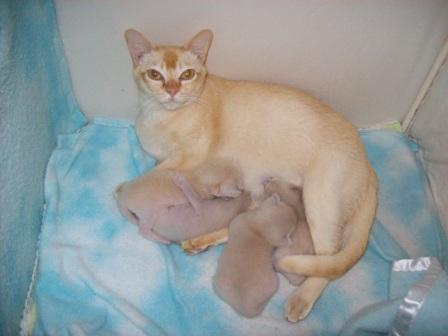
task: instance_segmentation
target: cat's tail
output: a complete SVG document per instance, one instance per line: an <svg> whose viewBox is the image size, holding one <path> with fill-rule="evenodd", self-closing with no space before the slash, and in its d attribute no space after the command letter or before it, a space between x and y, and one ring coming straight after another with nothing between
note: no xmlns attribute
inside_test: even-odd
<svg viewBox="0 0 448 336"><path fill-rule="evenodd" d="M352 217L348 220L347 227L353 228L346 243L339 252L333 255L295 255L282 258L279 262L278 266L285 271L307 276L320 277L330 279L338 278L347 272L362 256L367 246L369 234L375 216L377 201L377 186L376 175L372 171L367 193L363 201Z"/></svg>

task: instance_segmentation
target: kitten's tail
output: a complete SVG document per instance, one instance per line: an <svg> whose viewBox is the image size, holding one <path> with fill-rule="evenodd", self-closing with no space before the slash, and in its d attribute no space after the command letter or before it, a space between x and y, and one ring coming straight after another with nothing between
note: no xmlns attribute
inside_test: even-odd
<svg viewBox="0 0 448 336"><path fill-rule="evenodd" d="M320 277L330 279L338 278L347 272L362 256L367 246L369 234L375 216L377 201L377 185L376 176L373 171L370 178L368 190L365 198L347 224L349 226L353 228L346 244L340 251L333 255L301 255L289 256L282 258L279 262L279 267L283 270L307 276Z"/></svg>

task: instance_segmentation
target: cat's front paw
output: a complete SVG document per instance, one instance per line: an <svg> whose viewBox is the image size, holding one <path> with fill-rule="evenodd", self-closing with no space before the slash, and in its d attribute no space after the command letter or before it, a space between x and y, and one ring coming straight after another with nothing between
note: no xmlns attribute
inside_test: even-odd
<svg viewBox="0 0 448 336"><path fill-rule="evenodd" d="M202 236L181 242L181 246L185 253L190 255L194 255L204 251L211 247L224 243L228 240L228 229L226 228Z"/></svg>
<svg viewBox="0 0 448 336"><path fill-rule="evenodd" d="M205 245L200 243L195 239L190 239L192 240L182 241L181 243L181 247L184 251L187 254L192 256L197 254L206 250L211 246L209 245Z"/></svg>

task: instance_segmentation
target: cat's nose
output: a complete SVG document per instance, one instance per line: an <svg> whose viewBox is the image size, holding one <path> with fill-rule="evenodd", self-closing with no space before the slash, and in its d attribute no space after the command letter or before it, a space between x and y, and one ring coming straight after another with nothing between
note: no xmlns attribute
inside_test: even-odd
<svg viewBox="0 0 448 336"><path fill-rule="evenodd" d="M179 89L177 88L166 88L166 92L172 97L173 97L178 93Z"/></svg>
<svg viewBox="0 0 448 336"><path fill-rule="evenodd" d="M173 97L179 92L180 88L180 86L178 82L177 81L169 80L165 85L165 91L172 97Z"/></svg>

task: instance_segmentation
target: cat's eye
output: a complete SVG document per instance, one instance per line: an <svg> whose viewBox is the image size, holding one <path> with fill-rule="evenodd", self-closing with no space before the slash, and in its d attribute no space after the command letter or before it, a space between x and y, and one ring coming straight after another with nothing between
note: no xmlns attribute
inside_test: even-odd
<svg viewBox="0 0 448 336"><path fill-rule="evenodd" d="M190 69L183 71L179 78L181 80L189 80L193 78L195 74L195 70L191 69Z"/></svg>
<svg viewBox="0 0 448 336"><path fill-rule="evenodd" d="M148 75L150 79L154 80L159 81L163 80L163 77L161 73L156 70L152 69L151 69L147 71L147 75Z"/></svg>

